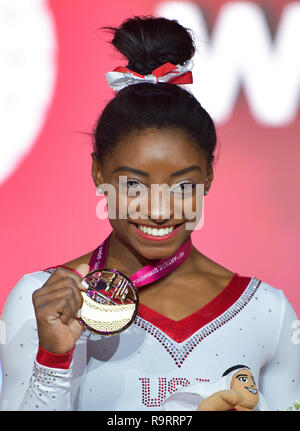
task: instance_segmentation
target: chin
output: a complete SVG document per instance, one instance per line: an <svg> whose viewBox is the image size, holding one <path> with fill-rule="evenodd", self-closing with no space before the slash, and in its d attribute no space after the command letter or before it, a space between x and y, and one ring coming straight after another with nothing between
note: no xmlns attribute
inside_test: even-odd
<svg viewBox="0 0 300 431"><path fill-rule="evenodd" d="M147 248L137 248L136 246L136 251L147 260L156 260L165 259L171 256L176 252L179 247L178 245L178 247L174 249L172 248L164 250L166 251L160 250L153 250L152 246L150 250L147 246Z"/></svg>

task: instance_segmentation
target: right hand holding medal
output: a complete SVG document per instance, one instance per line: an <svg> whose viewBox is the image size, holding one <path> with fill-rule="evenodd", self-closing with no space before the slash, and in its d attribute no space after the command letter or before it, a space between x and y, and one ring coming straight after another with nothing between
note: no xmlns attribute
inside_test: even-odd
<svg viewBox="0 0 300 431"><path fill-rule="evenodd" d="M83 300L81 292L85 292L87 289L82 282L80 276L73 271L62 267L58 267L43 286L35 291L32 296L37 322L39 341L41 347L50 352L60 354L68 353L71 350L82 333L83 328L77 319L78 312L82 306ZM81 264L75 270L84 277L89 271L89 265L85 264Z"/></svg>

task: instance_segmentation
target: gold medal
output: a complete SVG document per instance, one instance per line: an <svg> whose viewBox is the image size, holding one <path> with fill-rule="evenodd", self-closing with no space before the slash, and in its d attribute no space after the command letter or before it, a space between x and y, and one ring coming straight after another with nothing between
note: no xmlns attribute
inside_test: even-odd
<svg viewBox="0 0 300 431"><path fill-rule="evenodd" d="M78 320L84 327L94 333L102 335L112 335L117 334L125 330L133 323L138 311L139 299L133 282L124 274L114 269L104 268L90 272L82 278L89 286L87 292L81 292L83 297L83 303L80 316Z"/></svg>

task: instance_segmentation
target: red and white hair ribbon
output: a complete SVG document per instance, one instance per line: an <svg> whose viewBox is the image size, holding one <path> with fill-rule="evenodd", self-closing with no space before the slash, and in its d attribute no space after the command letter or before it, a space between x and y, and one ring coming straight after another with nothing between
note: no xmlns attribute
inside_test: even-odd
<svg viewBox="0 0 300 431"><path fill-rule="evenodd" d="M116 67L113 71L106 73L106 78L109 85L115 92L117 92L128 86L143 82L156 84L162 82L172 84L189 84L193 83L193 79L191 70L191 62L187 62L183 65L174 65L171 63L166 63L152 71L152 73L147 75L141 75L125 67L121 66Z"/></svg>

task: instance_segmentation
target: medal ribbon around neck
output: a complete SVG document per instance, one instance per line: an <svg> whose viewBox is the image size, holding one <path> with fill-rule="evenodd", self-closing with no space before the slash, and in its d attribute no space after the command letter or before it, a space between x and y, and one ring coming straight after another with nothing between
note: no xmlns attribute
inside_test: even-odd
<svg viewBox="0 0 300 431"><path fill-rule="evenodd" d="M167 275L183 263L189 256L192 250L192 242L190 236L171 257L161 259L153 261L153 263L145 266L129 277L136 287L140 287L151 283ZM111 235L111 233L98 248L97 247L94 251L90 261L90 271L91 271L105 267L107 259L108 253L109 242Z"/></svg>
<svg viewBox="0 0 300 431"><path fill-rule="evenodd" d="M112 233L110 233L108 237L95 249L90 260L90 272L82 278L89 286L88 292L82 292L83 300L83 304L79 321L84 327L94 333L102 335L112 335L120 333L129 327L134 321L138 311L139 301L137 292L138 288L154 282L167 275L183 263L189 256L192 250L192 242L190 236L171 257L156 260L152 263L145 266L129 277L122 273L116 269L106 268L108 253L109 243Z"/></svg>

